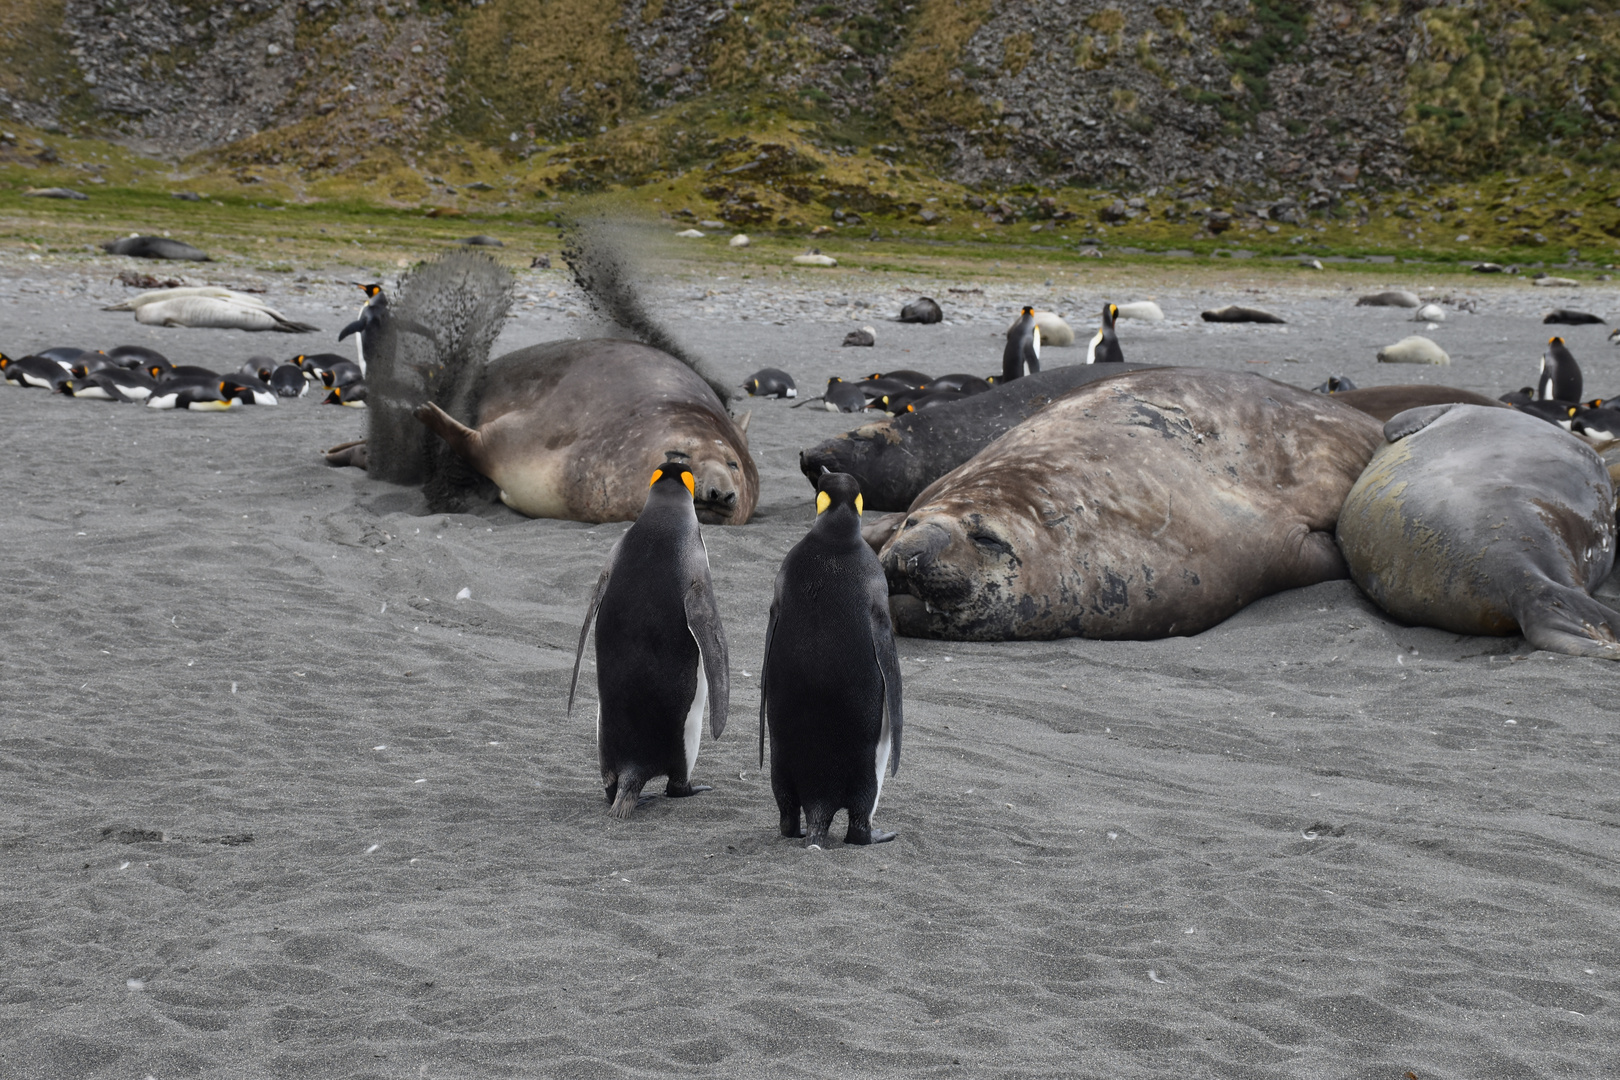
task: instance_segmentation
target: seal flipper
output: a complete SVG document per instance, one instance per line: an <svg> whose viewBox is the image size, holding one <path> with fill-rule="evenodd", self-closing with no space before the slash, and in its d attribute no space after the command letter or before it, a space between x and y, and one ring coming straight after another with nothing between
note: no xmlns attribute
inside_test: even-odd
<svg viewBox="0 0 1620 1080"><path fill-rule="evenodd" d="M1386 441L1392 443L1411 435L1425 428L1456 407L1455 402L1441 405L1425 406L1409 409L1395 415L1384 426L1384 434Z"/></svg>
<svg viewBox="0 0 1620 1080"><path fill-rule="evenodd" d="M433 402L426 402L413 411L417 419L444 440L454 452L487 478L488 472L484 460L482 437L479 431L461 424Z"/></svg>
<svg viewBox="0 0 1620 1080"><path fill-rule="evenodd" d="M1549 581L1526 588L1514 614L1526 641L1536 648L1554 652L1620 661L1620 614L1579 589Z"/></svg>

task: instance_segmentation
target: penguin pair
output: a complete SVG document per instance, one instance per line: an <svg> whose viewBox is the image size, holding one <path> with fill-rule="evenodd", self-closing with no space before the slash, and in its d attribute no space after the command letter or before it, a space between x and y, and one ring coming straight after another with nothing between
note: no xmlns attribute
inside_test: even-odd
<svg viewBox="0 0 1620 1080"><path fill-rule="evenodd" d="M1086 360L1086 364L1103 363L1124 363L1124 357L1116 333L1115 326L1118 315L1118 306L1111 303L1104 305L1102 313L1102 325L1089 343Z"/></svg>
<svg viewBox="0 0 1620 1080"><path fill-rule="evenodd" d="M638 518L614 545L593 592L579 639L567 708L571 710L587 636L594 620L598 691L597 744L603 785L613 818L628 818L640 802L643 785L660 776L668 777L664 794L677 799L708 789L690 783L699 749L703 715L707 707L712 735L717 739L724 730L729 706L729 652L710 577L709 564L695 508L695 477L674 452L652 475L647 500Z"/></svg>
<svg viewBox="0 0 1620 1080"><path fill-rule="evenodd" d="M147 401L157 387L158 383L141 371L114 367L95 371L85 378L74 378L70 389L63 390L77 398L128 403Z"/></svg>
<svg viewBox="0 0 1620 1080"><path fill-rule="evenodd" d="M1041 336L1032 305L1021 308L1021 315L1007 331L1003 357L1002 381L1008 381L1040 372L1040 340Z"/></svg>
<svg viewBox="0 0 1620 1080"><path fill-rule="evenodd" d="M889 611L887 579L875 553L861 536L862 499L858 481L847 474L827 472L818 481L817 516L808 533L787 553L776 577L761 672L760 761L764 765L767 728L769 733L772 790L780 813L779 830L784 837L807 837L807 847L824 847L833 818L841 810L849 811L845 843L862 845L893 840L895 833L873 829L872 820L886 776L897 773L903 724L902 683Z"/></svg>

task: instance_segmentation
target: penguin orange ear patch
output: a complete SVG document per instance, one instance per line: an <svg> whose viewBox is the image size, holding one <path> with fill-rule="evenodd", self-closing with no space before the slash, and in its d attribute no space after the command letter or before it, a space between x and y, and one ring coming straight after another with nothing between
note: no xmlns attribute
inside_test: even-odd
<svg viewBox="0 0 1620 1080"><path fill-rule="evenodd" d="M663 470L661 468L655 470L650 479L649 486L657 483L659 479L663 476Z"/></svg>
<svg viewBox="0 0 1620 1080"><path fill-rule="evenodd" d="M863 514L864 506L863 498L858 492L855 498L855 505L858 515Z"/></svg>
<svg viewBox="0 0 1620 1080"><path fill-rule="evenodd" d="M828 509L831 504L831 496L826 492L819 492L817 498L816 503L818 515Z"/></svg>
<svg viewBox="0 0 1620 1080"><path fill-rule="evenodd" d="M693 475L688 471L684 471L679 475L690 494L695 498L695 481Z"/></svg>

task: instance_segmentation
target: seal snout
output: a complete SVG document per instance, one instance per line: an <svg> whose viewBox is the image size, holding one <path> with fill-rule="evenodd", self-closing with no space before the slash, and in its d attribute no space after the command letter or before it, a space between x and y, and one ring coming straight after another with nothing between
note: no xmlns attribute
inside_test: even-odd
<svg viewBox="0 0 1620 1080"><path fill-rule="evenodd" d="M910 519L888 546L881 558L892 595L910 595L923 601L930 608L955 608L967 600L971 593L971 586L949 556L958 539L953 523Z"/></svg>

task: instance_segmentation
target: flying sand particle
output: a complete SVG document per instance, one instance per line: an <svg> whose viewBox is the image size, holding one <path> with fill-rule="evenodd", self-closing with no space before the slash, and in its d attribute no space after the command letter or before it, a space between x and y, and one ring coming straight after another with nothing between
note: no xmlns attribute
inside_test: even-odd
<svg viewBox="0 0 1620 1080"><path fill-rule="evenodd" d="M364 853L368 855L375 852L380 849L380 844L372 844Z"/></svg>
<svg viewBox="0 0 1620 1080"><path fill-rule="evenodd" d="M1148 974L1150 981L1160 984L1168 984L1166 980L1160 977L1157 971L1153 969L1149 969Z"/></svg>

